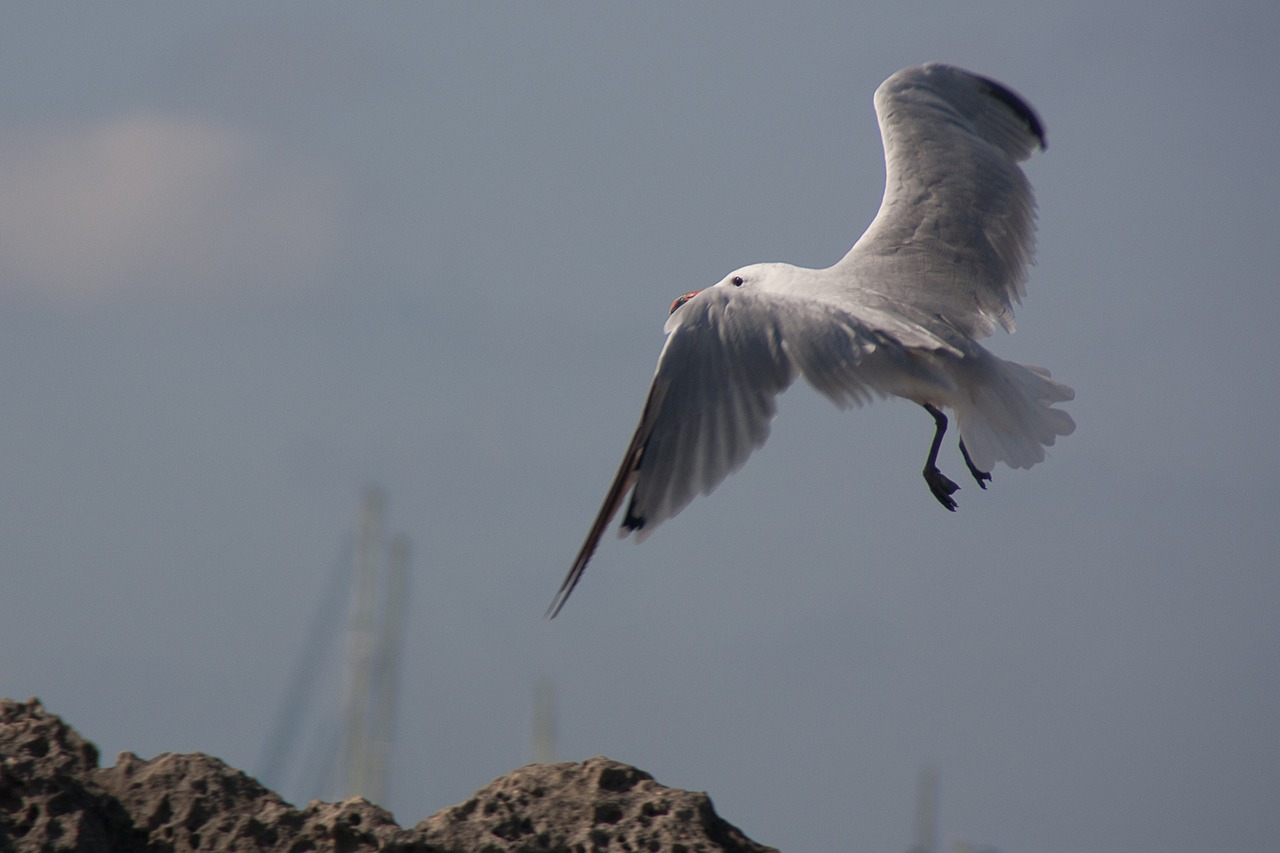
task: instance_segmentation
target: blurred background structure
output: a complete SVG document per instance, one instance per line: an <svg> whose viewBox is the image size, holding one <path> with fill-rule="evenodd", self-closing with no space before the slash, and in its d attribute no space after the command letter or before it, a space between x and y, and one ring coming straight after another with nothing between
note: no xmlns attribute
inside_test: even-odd
<svg viewBox="0 0 1280 853"><path fill-rule="evenodd" d="M411 543L405 534L385 537L386 494L381 487L371 486L364 490L354 548L344 547L335 580L319 602L308 637L284 691L255 773L268 785L310 799L362 796L374 803L387 803L405 624L409 600ZM332 652L338 637L345 638L345 658Z"/></svg>

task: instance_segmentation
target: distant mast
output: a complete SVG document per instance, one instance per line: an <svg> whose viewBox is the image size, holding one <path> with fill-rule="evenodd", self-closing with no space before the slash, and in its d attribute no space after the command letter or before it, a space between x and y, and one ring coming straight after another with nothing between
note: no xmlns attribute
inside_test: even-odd
<svg viewBox="0 0 1280 853"><path fill-rule="evenodd" d="M348 641L347 693L344 714L344 736L341 749L340 775L346 796L362 796L374 803L385 804L388 786L389 769L408 583L410 556L409 540L403 534L395 537L388 548L384 548L383 517L386 500L384 490L374 485L365 491L360 514Z"/></svg>
<svg viewBox="0 0 1280 853"><path fill-rule="evenodd" d="M915 828L916 841L908 853L937 853L937 817L939 793L938 771L934 763L929 763L920 769L917 785Z"/></svg>
<svg viewBox="0 0 1280 853"><path fill-rule="evenodd" d="M555 762L556 744L556 717L554 684L550 678L544 677L538 679L534 686L533 697L533 729L534 763L546 764Z"/></svg>
<svg viewBox="0 0 1280 853"><path fill-rule="evenodd" d="M403 630L408 599L407 590L409 577L411 546L407 535L399 534L391 538L386 563L387 571L383 615L373 659L373 702L369 732L370 743L367 758L367 797L370 801L385 805L388 792L391 750L394 737L395 713L399 688L399 677Z"/></svg>

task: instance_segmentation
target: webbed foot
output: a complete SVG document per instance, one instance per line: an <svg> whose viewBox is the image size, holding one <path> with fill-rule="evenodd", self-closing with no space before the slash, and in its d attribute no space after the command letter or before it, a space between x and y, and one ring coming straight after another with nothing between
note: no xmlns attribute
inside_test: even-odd
<svg viewBox="0 0 1280 853"><path fill-rule="evenodd" d="M941 473L935 465L924 468L923 475L934 497L948 510L954 512L957 507L957 502L950 496L960 488L956 483Z"/></svg>

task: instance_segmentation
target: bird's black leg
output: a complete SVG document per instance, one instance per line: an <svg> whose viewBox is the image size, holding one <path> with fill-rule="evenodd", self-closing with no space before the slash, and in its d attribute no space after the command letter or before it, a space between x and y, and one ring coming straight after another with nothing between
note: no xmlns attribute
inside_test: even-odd
<svg viewBox="0 0 1280 853"><path fill-rule="evenodd" d="M959 442L959 447L966 465L974 478L982 489L986 489L986 482L992 480L991 474L980 470L974 465L962 437Z"/></svg>
<svg viewBox="0 0 1280 853"><path fill-rule="evenodd" d="M958 485L941 473L936 464L937 456L949 421L940 409L928 403L922 405L934 418L936 429L924 470L923 475L934 497L949 511L955 511L957 504L950 496L959 489Z"/></svg>

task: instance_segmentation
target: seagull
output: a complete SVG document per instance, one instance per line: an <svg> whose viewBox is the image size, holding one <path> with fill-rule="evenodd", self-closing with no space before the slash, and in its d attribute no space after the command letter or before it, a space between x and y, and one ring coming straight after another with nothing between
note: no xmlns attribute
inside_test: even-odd
<svg viewBox="0 0 1280 853"><path fill-rule="evenodd" d="M1013 332L1013 304L1022 298L1034 241L1034 199L1019 163L1046 144L1043 124L1025 100L1001 83L953 66L931 63L893 73L875 92L874 103L885 152L886 186L879 211L863 235L836 265L812 270L783 263L756 263L734 271L713 286L677 297L665 325L666 338L638 425L591 530L545 615L554 619L575 589L607 526L629 497L618 534L641 540L701 494L709 494L765 442L776 414L776 397L800 377L843 409L882 397L900 397L920 405L934 420L934 433L922 474L932 495L946 510L955 511L957 486L936 464L951 410L958 423L962 458L978 486L986 490L995 462L1026 469L1045 459L1045 448L1075 429L1071 416L1053 404L1073 399L1074 391L1041 368L1000 359L977 342L1000 328Z"/></svg>

